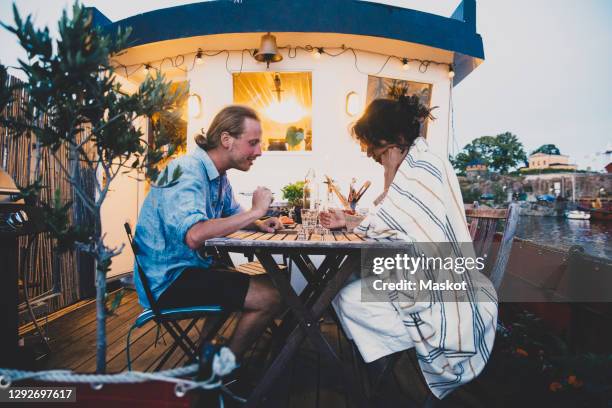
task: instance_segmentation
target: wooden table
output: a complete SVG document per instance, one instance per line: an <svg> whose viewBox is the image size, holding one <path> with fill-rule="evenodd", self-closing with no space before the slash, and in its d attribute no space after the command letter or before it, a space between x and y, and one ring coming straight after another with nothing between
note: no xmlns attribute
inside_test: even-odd
<svg viewBox="0 0 612 408"><path fill-rule="evenodd" d="M229 253L239 253L249 256L255 255L273 281L286 305L292 313L286 316L275 334L275 343L284 345L276 355L246 403L246 407L256 407L271 390L275 381L283 372L300 345L307 336L322 353L328 354L339 370L352 406L361 407L367 406L367 402L352 370L343 363L318 328L318 322L323 313L329 308L334 317L335 313L329 305L353 272L359 272L362 249L384 248L388 249L405 247L405 243L388 240L367 240L355 234L346 232L337 232L324 236L312 234L309 240L297 240L297 234L294 230L288 229L273 233L266 233L250 231L239 231L222 238L217 238L206 241L205 246L206 252L213 253L231 264ZM298 295L291 286L288 277L274 260L273 255L282 255L291 259L303 275L307 282L305 289ZM318 269L309 257L313 255L321 255L325 258Z"/></svg>

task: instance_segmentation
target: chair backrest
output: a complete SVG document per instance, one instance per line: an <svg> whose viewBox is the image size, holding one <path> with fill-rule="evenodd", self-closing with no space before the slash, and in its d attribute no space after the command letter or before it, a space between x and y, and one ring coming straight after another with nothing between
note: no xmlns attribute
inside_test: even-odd
<svg viewBox="0 0 612 408"><path fill-rule="evenodd" d="M154 315L159 315L159 309L150 287L149 282L139 261L138 260L138 249L134 243L131 229L130 224L126 222L124 226L128 239L131 248L133 252L137 267L137 272L149 304L150 309L153 311Z"/></svg>
<svg viewBox="0 0 612 408"><path fill-rule="evenodd" d="M472 208L466 209L466 217L470 220L469 224L470 234L472 238L476 255L479 257L488 256L490 251L493 239L499 223L505 220L502 238L496 260L489 277L496 290L499 289L504 276L519 218L519 208L518 203L511 203L508 209L476 208Z"/></svg>

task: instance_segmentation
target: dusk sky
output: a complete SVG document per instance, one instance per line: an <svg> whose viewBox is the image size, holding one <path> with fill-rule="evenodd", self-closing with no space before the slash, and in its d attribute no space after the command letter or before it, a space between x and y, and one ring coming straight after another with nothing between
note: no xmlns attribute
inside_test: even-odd
<svg viewBox="0 0 612 408"><path fill-rule="evenodd" d="M478 15L477 30L484 40L485 62L454 89L454 118L457 146L461 147L474 138L509 131L516 134L524 144L528 153L544 143L554 143L581 168L591 167L595 170L602 170L605 161L604 150L612 150L612 27L612 0L480 0L477 4ZM149 0L145 1L85 0L86 5L96 7L113 21L150 10L189 3L194 1ZM73 2L64 0L17 0L21 14L34 13L37 25L49 25L53 32L63 7ZM407 0L401 3L407 7L446 16L451 14L460 0ZM6 65L16 65L18 57L24 57L14 37L5 30L0 30L0 62ZM12 22L11 1L1 0L0 5L0 22Z"/></svg>

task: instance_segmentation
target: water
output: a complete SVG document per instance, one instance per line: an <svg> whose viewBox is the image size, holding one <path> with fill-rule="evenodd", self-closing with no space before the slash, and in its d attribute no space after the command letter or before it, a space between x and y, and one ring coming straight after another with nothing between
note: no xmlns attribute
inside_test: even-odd
<svg viewBox="0 0 612 408"><path fill-rule="evenodd" d="M551 217L527 216L521 216L519 222L517 229L516 236L522 238L530 240L547 245L568 249L574 245L579 245L583 247L586 253L603 258L612 259L612 241L610 240L612 233L612 223L608 223L589 220L572 220L563 218Z"/></svg>

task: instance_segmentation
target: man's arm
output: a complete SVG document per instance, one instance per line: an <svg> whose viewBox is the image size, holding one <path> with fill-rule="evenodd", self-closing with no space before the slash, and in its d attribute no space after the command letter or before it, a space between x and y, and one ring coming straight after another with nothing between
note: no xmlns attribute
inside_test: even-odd
<svg viewBox="0 0 612 408"><path fill-rule="evenodd" d="M186 244L189 248L194 250L202 246L205 241L212 238L224 236L255 223L261 217L265 215L269 206L272 201L272 193L266 188L258 187L253 194L252 203L252 208L247 211L241 212L226 218L213 219L197 222L188 229L184 239Z"/></svg>
<svg viewBox="0 0 612 408"><path fill-rule="evenodd" d="M258 219L247 225L239 228L241 229L267 232L273 232L277 229L282 228L282 225L276 217L269 217L263 220ZM231 185L227 184L225 201L223 206L224 210L222 216L224 218L228 218L234 215L244 212L244 210L240 204L236 200Z"/></svg>
<svg viewBox="0 0 612 408"><path fill-rule="evenodd" d="M242 212L226 218L211 219L206 221L202 221L195 224L188 230L185 236L185 242L190 249L196 249L202 246L205 241L212 238L224 236L236 231L244 228L250 225L255 225L255 221L266 213L266 210L263 211L255 209Z"/></svg>

